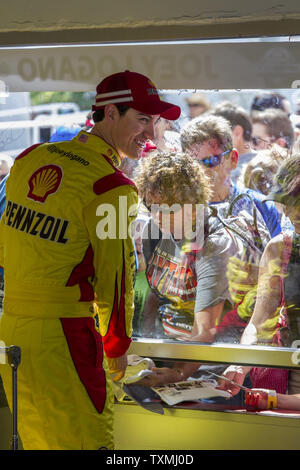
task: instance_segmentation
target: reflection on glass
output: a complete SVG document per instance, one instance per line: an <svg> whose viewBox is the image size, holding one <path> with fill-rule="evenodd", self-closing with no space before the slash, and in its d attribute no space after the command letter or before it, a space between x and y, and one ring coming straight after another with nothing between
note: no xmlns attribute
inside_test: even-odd
<svg viewBox="0 0 300 470"><path fill-rule="evenodd" d="M176 145L166 138L164 148L154 142L145 151L144 158L136 171L136 180L141 198L140 213L144 215L145 228L142 239L144 269L142 274L148 283L147 292L143 299L143 306L136 314L139 318L139 327L133 331L138 336L210 343L223 342L290 346L300 338L298 314L299 302L298 267L299 251L297 230L298 214L295 208L293 214L278 198L266 197L270 195L278 168L299 150L300 96L296 90L279 90L274 92L261 90L256 92L232 92L230 101L230 92L215 93L205 92L180 95L185 112L173 133L177 134ZM188 204L201 202L204 208L202 218L191 219L202 233L201 243L193 245L195 239L173 234L176 227L174 205L179 204L182 208L177 220L183 230L183 215ZM292 235L293 255L286 274L282 269L285 264L281 255L283 240L281 232ZM188 156L199 164L204 177L190 173ZM206 110L201 109L196 117L189 112L192 104L195 114L197 98L208 103ZM254 321L260 305L265 317L253 335ZM279 243L276 255L266 263L266 252L274 248ZM288 304L284 309L282 295L285 289L289 294ZM262 150L257 144L260 137L269 143ZM213 159L216 165L201 165ZM295 204L298 189L294 188L293 199ZM300 179L299 172L294 172L294 180ZM247 341L243 333L247 325ZM285 311L289 312L289 323ZM172 157L173 164L168 162Z"/></svg>
<svg viewBox="0 0 300 470"><path fill-rule="evenodd" d="M135 336L211 343L218 342L291 346L294 341L300 340L299 321L299 213L298 208L299 162L283 170L277 187L273 188L275 175L291 156L299 154L300 92L296 89L280 90L220 90L216 91L194 90L172 90L172 97L182 108L182 115L177 123L160 120L155 138L145 146L142 161L136 166L123 164L122 170L137 181L141 200L134 236L139 263L135 286L135 311L133 327ZM35 120L31 119L37 94L11 93L1 107L0 118L0 150L14 157L26 147L39 142L45 130L53 136L59 127L71 137L85 124L90 124L90 118L86 115L94 96L84 93L72 93L68 95L68 105L73 105L74 113ZM45 104L50 94L39 93L39 103ZM263 202L272 193L271 201ZM54 98L59 104L59 94ZM19 126L15 116L21 119Z"/></svg>
<svg viewBox="0 0 300 470"><path fill-rule="evenodd" d="M157 361L156 366L151 369L140 372L142 379L126 381L131 385L127 386L126 392L145 408L146 401L150 407L152 402L156 403L160 400L163 406L173 406L193 409L216 410L230 410L256 412L266 411L274 416L300 416L300 393L286 393L287 381L289 373L287 369L262 368L254 367L245 373L245 368L241 366L232 366L224 371L224 365L211 365L188 363L161 362Z"/></svg>

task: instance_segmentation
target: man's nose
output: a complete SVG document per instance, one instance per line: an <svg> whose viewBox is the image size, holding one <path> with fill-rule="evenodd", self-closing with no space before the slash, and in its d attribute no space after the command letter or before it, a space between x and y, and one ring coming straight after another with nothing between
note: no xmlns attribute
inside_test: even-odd
<svg viewBox="0 0 300 470"><path fill-rule="evenodd" d="M156 131L155 126L153 122L149 122L145 131L146 135L147 135L148 139L152 140L155 139L156 135Z"/></svg>

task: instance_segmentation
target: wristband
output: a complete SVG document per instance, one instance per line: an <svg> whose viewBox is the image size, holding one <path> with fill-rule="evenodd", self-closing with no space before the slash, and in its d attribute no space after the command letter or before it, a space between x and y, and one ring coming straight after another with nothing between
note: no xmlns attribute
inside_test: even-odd
<svg viewBox="0 0 300 470"><path fill-rule="evenodd" d="M259 399L259 392L264 392L268 394L267 403L266 409L273 409L277 408L277 394L275 390L272 390L260 388L254 388L250 391L253 392L257 392L257 400L260 400ZM255 405L252 401L251 405L256 406L257 406L258 401L257 402ZM246 400L246 404L249 404L247 402Z"/></svg>
<svg viewBox="0 0 300 470"><path fill-rule="evenodd" d="M277 395L275 390L268 390L268 396L267 407L268 409L272 409L277 408Z"/></svg>

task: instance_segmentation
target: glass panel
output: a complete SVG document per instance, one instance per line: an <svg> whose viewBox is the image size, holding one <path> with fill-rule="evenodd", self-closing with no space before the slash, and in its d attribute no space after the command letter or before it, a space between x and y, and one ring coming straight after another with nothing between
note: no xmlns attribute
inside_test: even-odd
<svg viewBox="0 0 300 470"><path fill-rule="evenodd" d="M299 347L299 270L298 212L291 214L288 206L284 207L285 200L272 194L271 201L263 202L270 194L277 169L292 155L299 153L300 97L297 89L279 90L241 90L209 91L199 90L168 93L166 98L182 106L182 115L175 127L166 122L162 123L162 137L158 135L153 148L146 149L144 157L152 155L153 166L144 159L137 169L137 183L142 199L136 231L136 243L140 264L136 282L136 305L134 332L135 336L216 343L239 343L256 305L254 326L242 340L246 344L256 343L276 346ZM159 157L153 157L155 152L170 151L190 153L202 170L194 173L188 159L178 158L177 166L181 170L170 172L168 158L158 167ZM294 193L288 200L288 205L298 206L297 159L289 179L296 185ZM198 201L196 220L199 226L183 228L195 215L186 215ZM208 203L203 200L209 191L206 180L201 181L201 172L209 181L211 193ZM288 233L284 236L279 235L282 229ZM184 179L188 170L190 180ZM147 174L151 174L151 180L147 179ZM168 172L168 179L162 180ZM285 304L282 297L285 292Z"/></svg>
<svg viewBox="0 0 300 470"><path fill-rule="evenodd" d="M137 44L49 48L1 49L0 96L0 180L8 173L15 157L25 148L36 143L71 139L82 128L88 129L93 124L90 111L95 96L94 89L99 77L130 68L145 73L162 88L165 99L182 107L181 117L175 124L161 119L154 138L145 145L141 162L123 159L121 170L135 180L141 196L134 236L138 265L135 286L134 338L128 354L152 359L157 369L143 379L149 393L148 405L159 398L164 405L205 410L248 411L263 409L278 416L300 417L300 289L299 246L300 224L300 159L287 166L269 203L262 200L271 194L276 171L292 154L299 155L300 97L299 38L248 38L241 41L194 41L181 43ZM249 394L243 387L274 390L277 396L270 393ZM0 316L4 289L3 272L0 268ZM282 231L292 234L283 238ZM162 155L155 161L157 151ZM0 211L4 210L2 197Z"/></svg>
<svg viewBox="0 0 300 470"><path fill-rule="evenodd" d="M178 46L178 54L168 55L171 45L161 44L157 56L147 55L148 46L141 44L139 57L166 88L160 91L165 99L182 107L181 119L174 123L161 118L154 138L146 143L140 163L124 159L121 168L138 186L140 197L139 211L134 233L138 265L135 284L135 309L131 353L153 358L158 367L165 366L165 360L173 360L172 368L190 370L214 366L220 373L232 364L269 370L269 377L276 371L285 381L287 369L293 377L300 363L297 349L300 345L299 250L300 217L299 204L300 159L285 168L284 175L275 179L278 169L293 155L299 155L300 103L296 41L287 49L286 44L269 45L267 41L259 48L260 54L257 61L254 40L251 47L244 43L233 50L229 44L191 44L187 55L187 43ZM89 113L95 94L85 64L102 73L105 65L119 63L121 50L111 46L111 56L103 55L96 59L88 49L82 48L82 56L65 61L64 50L54 62L50 48L43 59L26 54L17 60L19 71L12 74L13 80L20 79L29 91L34 88L34 81L40 79L45 87L54 83L53 90L70 88L64 77L70 75L73 89L83 89L81 93L71 92L59 98L59 92L41 92L39 106L32 93L4 93L1 97L0 126L0 152L14 158L25 148L40 141L68 140L84 126L93 125ZM249 88L252 80L253 89L231 89L228 85L237 86L244 80L243 85ZM252 378L251 387L258 383L259 370ZM133 54L131 50L124 60L131 64ZM182 81L182 89L168 89ZM205 90L191 87L200 81ZM48 93L58 93L55 103ZM292 378L296 390L300 383ZM242 74L235 73L233 63L237 68ZM224 90L219 86L224 77ZM271 195L271 200L267 203L263 200ZM64 101L69 107L59 107ZM194 376L184 374L184 380ZM223 53L230 48L231 55Z"/></svg>
<svg viewBox="0 0 300 470"><path fill-rule="evenodd" d="M135 286L134 336L140 338L158 338L176 343L190 341L217 344L238 344L257 304L258 266L267 242L278 234L281 228L294 229L281 204L261 201L269 194L275 173L280 163L288 156L299 151L300 104L300 91L292 88L268 90L161 90L164 98L181 106L182 112L180 119L174 123L161 119L155 141L145 147L143 157L149 157L158 151L190 153L200 168L185 186L183 170L187 169L186 162L179 160L178 167L182 166L178 174L169 175L174 179L173 193L168 189L168 198L142 197L134 235L139 263ZM26 92L8 94L1 106L1 129L0 150L13 158L24 148L40 141L54 140L56 132L64 131L57 140L71 138L86 123L95 93ZM261 329L257 338L248 337L244 342L297 348L300 343L298 316L297 236L293 235L293 263L289 263L284 285L292 299L291 315L288 310L289 326L279 323L286 320L280 311L280 296L283 286L278 284L277 270L281 269L280 256L277 264L267 263L265 282L261 289L260 310L265 316L266 327ZM124 159L121 169L135 180L142 164ZM179 233L171 235L166 227L163 234L157 229L160 223L175 227ZM214 147L205 145L215 131L221 143ZM148 179L140 184L140 194L147 193ZM151 215L156 222L147 233L145 229ZM198 115L200 120L198 128L191 127L192 119ZM208 193L208 182L211 186L210 201L201 201ZM152 171L152 180L160 172L147 167L145 171ZM61 115L62 109L73 110L71 114ZM197 225L192 221L196 205ZM289 330L293 332L288 339L283 335ZM243 189L237 191L230 181ZM240 193L251 195L237 199ZM177 217L183 217L183 225ZM256 222L257 232L253 231Z"/></svg>

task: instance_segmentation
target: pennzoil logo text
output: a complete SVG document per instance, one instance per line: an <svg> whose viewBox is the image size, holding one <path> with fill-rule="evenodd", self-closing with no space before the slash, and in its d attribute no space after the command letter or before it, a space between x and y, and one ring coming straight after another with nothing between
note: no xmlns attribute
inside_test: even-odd
<svg viewBox="0 0 300 470"><path fill-rule="evenodd" d="M69 223L69 221L54 217L41 212L36 211L8 200L7 203L5 215L5 221L6 225L31 235L40 237L42 239L64 244L68 241L66 234Z"/></svg>

